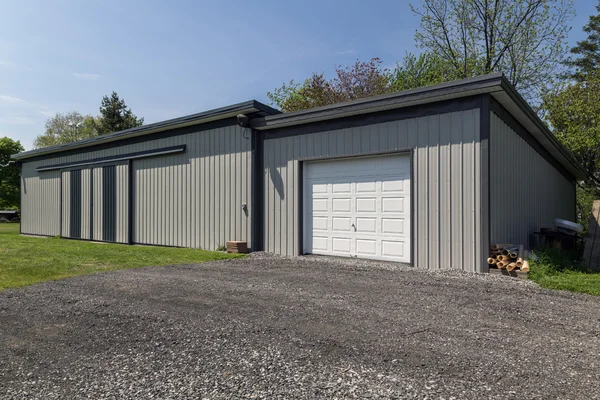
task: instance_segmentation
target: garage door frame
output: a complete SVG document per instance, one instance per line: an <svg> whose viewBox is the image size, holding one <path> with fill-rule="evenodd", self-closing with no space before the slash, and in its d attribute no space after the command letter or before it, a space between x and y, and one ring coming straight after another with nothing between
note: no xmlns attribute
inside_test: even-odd
<svg viewBox="0 0 600 400"><path fill-rule="evenodd" d="M410 217L410 259L409 266L415 266L414 253L415 255L414 226L415 208L416 204L414 201L416 197L415 192L416 188L414 184L414 148L378 152L367 152L358 154L339 156L312 158L302 158L298 160L299 164L298 173L298 198L297 200L299 205L297 210L299 223L298 232L298 242L299 254L303 255L306 254L304 250L304 171L305 163L351 159L392 155L409 155L409 160L410 166L409 170L410 178L410 209L409 213Z"/></svg>

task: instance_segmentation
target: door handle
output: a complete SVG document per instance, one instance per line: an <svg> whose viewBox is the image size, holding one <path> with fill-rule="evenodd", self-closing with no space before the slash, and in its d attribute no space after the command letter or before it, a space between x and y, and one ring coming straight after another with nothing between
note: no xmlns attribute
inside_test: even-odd
<svg viewBox="0 0 600 400"><path fill-rule="evenodd" d="M356 225L354 223L350 226L355 229L354 230L356 233L357 230Z"/></svg>

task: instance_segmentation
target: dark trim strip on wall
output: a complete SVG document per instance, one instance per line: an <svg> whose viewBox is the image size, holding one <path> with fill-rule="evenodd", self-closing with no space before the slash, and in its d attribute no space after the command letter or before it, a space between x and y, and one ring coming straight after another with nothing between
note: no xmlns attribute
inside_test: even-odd
<svg viewBox="0 0 600 400"><path fill-rule="evenodd" d="M95 158L83 161L72 162L38 167L36 169L37 172L84 166L109 163L128 160L152 157L162 155L178 153L185 151L186 145L180 145L178 146L174 146L144 151L129 153L115 156L111 156Z"/></svg>
<svg viewBox="0 0 600 400"><path fill-rule="evenodd" d="M298 217L298 234L297 243L300 256L304 254L304 226L305 222L304 217L304 167L305 161L299 161L298 176L298 200L297 198L298 209L296 210Z"/></svg>
<svg viewBox="0 0 600 400"><path fill-rule="evenodd" d="M491 227L490 171L490 107L491 97L489 94L481 95L480 118L480 126L479 130L480 140L480 200L481 204L480 211L480 231L481 238L480 249L481 253L479 262L481 263L480 268L475 269L485 273L489 272L489 266L486 261L490 247Z"/></svg>
<svg viewBox="0 0 600 400"><path fill-rule="evenodd" d="M491 96L490 109L491 111L514 131L523 139L539 154L551 165L557 170L570 182L575 182L576 180L574 176L548 152L506 109Z"/></svg>
<svg viewBox="0 0 600 400"><path fill-rule="evenodd" d="M251 213L253 228L252 226L251 251L259 251L264 250L264 206L265 208L264 197L264 143L262 139L262 132L253 129L251 132L252 138L252 167L251 187L252 195Z"/></svg>
<svg viewBox="0 0 600 400"><path fill-rule="evenodd" d="M127 243L132 244L133 243L134 207L134 179L133 160L129 159L127 164L128 172L128 207L127 238L128 238Z"/></svg>
<svg viewBox="0 0 600 400"><path fill-rule="evenodd" d="M481 104L481 95L472 96L397 109L358 115L342 118L315 122L302 125L292 126L273 129L263 133L265 140L320 132L331 130L336 130L393 121L427 116L479 108Z"/></svg>
<svg viewBox="0 0 600 400"><path fill-rule="evenodd" d="M416 263L415 255L417 235L415 234L416 228L415 222L416 214L416 210L417 204L415 200L417 197L415 191L417 186L414 171L415 173L414 164L414 147L409 150L410 154L410 220L410 249L411 253L410 258L410 265L415 267Z"/></svg>
<svg viewBox="0 0 600 400"><path fill-rule="evenodd" d="M82 170L70 170L69 195L70 202L69 207L69 237L78 239L82 238L82 234L81 230L82 226Z"/></svg>
<svg viewBox="0 0 600 400"><path fill-rule="evenodd" d="M113 166L104 166L102 172L102 190L103 200L102 209L103 207L102 218L103 223L102 232L102 237L103 241L114 242L116 241L116 207L117 203L116 194L116 174L116 166L112 165Z"/></svg>
<svg viewBox="0 0 600 400"><path fill-rule="evenodd" d="M60 186L59 195L59 237L63 237L63 174L62 170L59 174L59 188Z"/></svg>
<svg viewBox="0 0 600 400"><path fill-rule="evenodd" d="M97 151L122 147L128 145L143 143L187 134L198 133L210 130L233 126L238 126L236 117L225 119L207 123L200 125L196 125L159 132L147 135L136 136L122 139L113 142L103 143L92 146L41 155L20 160L24 163L74 155L83 154L88 154Z"/></svg>
<svg viewBox="0 0 600 400"><path fill-rule="evenodd" d="M94 169L90 168L86 171L89 171L89 175L90 195L90 218L89 223L90 227L89 232L89 236L90 240L93 239L94 227L94 177L93 173Z"/></svg>

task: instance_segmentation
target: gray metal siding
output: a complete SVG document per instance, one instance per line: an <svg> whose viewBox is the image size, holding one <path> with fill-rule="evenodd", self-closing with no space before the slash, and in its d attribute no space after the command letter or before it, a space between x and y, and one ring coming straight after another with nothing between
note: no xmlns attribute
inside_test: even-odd
<svg viewBox="0 0 600 400"><path fill-rule="evenodd" d="M36 167L91 159L180 145L187 145L185 153L133 160L134 192L133 240L137 243L214 249L228 240L247 240L252 247L251 228L251 191L252 163L250 131L236 125L162 138L156 140L130 144L111 148L23 163L23 233L32 233L44 235L58 235L60 227L59 216L60 173L56 171L36 172ZM117 241L127 242L127 207L128 177L127 164L117 167L118 182L117 193ZM102 195L98 185L94 185L94 240L102 239ZM101 168L94 167L94 182L101 181ZM243 203L248 205L247 213L242 210ZM63 203L63 211L69 206ZM66 223L63 218L63 229Z"/></svg>
<svg viewBox="0 0 600 400"><path fill-rule="evenodd" d="M93 240L101 241L103 237L103 207L102 172L102 167L96 167L92 169L93 195L93 205L92 218Z"/></svg>
<svg viewBox="0 0 600 400"><path fill-rule="evenodd" d="M61 171L50 171L41 178L37 176L32 165L27 163L22 166L21 187L21 232L26 234L56 236L60 234L60 193L61 189L60 182Z"/></svg>
<svg viewBox="0 0 600 400"><path fill-rule="evenodd" d="M81 239L90 239L91 208L92 207L91 188L91 168L86 168L81 170Z"/></svg>
<svg viewBox="0 0 600 400"><path fill-rule="evenodd" d="M61 235L64 237L71 237L71 199L70 195L71 191L71 171L62 171L62 209L60 214L62 215L62 220L61 222L62 226ZM41 216L42 219L46 216Z"/></svg>
<svg viewBox="0 0 600 400"><path fill-rule="evenodd" d="M264 146L265 187L265 249L270 252L287 255L297 255L301 252L300 243L299 208L301 204L300 160L312 160L414 149L412 182L413 188L413 258L415 266L428 269L449 268L477 271L481 271L480 192L480 150L479 143L480 109L472 109L423 117L265 140Z"/></svg>
<svg viewBox="0 0 600 400"><path fill-rule="evenodd" d="M134 189L134 223L133 240L138 243L214 249L230 240L247 240L251 247L251 176L252 172L250 131L246 131L244 137L242 127L233 126L173 138L169 145L187 144L186 152L162 157L133 160ZM242 204L247 204L249 208L246 214L242 209Z"/></svg>
<svg viewBox="0 0 600 400"><path fill-rule="evenodd" d="M553 218L575 219L575 186L549 163L492 111L490 118L491 129L490 136L490 222L491 226L490 243L511 243L529 245L529 235L543 227L553 227Z"/></svg>

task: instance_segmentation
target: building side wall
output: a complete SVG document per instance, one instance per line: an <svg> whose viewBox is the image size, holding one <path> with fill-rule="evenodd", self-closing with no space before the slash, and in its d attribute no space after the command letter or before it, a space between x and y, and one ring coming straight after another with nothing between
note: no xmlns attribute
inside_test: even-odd
<svg viewBox="0 0 600 400"><path fill-rule="evenodd" d="M509 243L530 245L530 235L543 227L552 227L554 218L575 220L575 185L548 162L507 124L492 111L490 117L490 243Z"/></svg>
<svg viewBox="0 0 600 400"><path fill-rule="evenodd" d="M35 172L37 167L118 155L185 144L187 150L183 153L133 160L133 240L137 243L214 249L228 240L247 240L251 247L251 191L252 161L250 131L236 125L210 129L83 153L23 163L22 175L23 232L44 235L57 235L60 229L59 215L60 205L60 171ZM118 184L117 235L119 241L127 242L127 209L128 177L127 164L120 163L117 167ZM94 239L103 238L102 225L102 192L94 190L93 221ZM101 183L93 188L102 188L102 172L98 165L93 168L94 181ZM68 197L63 183L63 210L68 206L64 201ZM242 204L247 204L247 212L242 211Z"/></svg>
<svg viewBox="0 0 600 400"><path fill-rule="evenodd" d="M278 138L268 139L264 141L264 190L265 210L264 219L266 251L287 255L297 255L302 252L300 219L301 199L301 176L302 160L313 160L407 150L413 150L412 181L412 221L413 263L416 267L433 269L446 268L480 271L481 249L480 214L481 210L480 189L480 148L479 144L480 112L479 108L422 117Z"/></svg>

